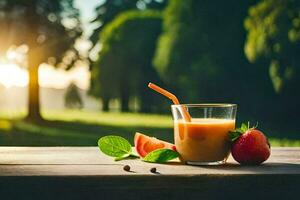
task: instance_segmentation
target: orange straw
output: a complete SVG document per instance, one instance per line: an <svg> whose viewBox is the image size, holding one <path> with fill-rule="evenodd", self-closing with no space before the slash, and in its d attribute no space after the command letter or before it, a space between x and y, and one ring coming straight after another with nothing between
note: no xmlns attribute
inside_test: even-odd
<svg viewBox="0 0 300 200"><path fill-rule="evenodd" d="M148 87L163 95L172 100L175 105L179 105L180 104L179 101L175 95L160 87L155 84L150 82L148 85ZM191 117L186 109L183 109L183 116L185 120L189 122L191 121Z"/></svg>

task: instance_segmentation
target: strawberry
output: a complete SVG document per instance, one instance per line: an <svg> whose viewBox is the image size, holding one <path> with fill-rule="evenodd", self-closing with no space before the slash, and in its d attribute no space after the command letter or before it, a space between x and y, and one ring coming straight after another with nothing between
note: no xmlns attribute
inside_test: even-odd
<svg viewBox="0 0 300 200"><path fill-rule="evenodd" d="M235 130L230 132L229 137L232 142L231 152L234 159L241 164L246 165L258 165L262 163L268 159L270 155L270 145L266 136L260 131L256 129L258 127L255 127L249 128L249 124L248 122L248 127L246 124L242 124L241 128L239 128Z"/></svg>

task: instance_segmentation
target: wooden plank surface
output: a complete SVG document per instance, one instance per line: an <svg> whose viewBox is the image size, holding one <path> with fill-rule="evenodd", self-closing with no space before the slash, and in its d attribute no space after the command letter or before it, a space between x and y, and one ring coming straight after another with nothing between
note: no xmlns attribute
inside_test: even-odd
<svg viewBox="0 0 300 200"><path fill-rule="evenodd" d="M260 166L240 166L230 157L227 164L222 166L194 166L182 165L177 161L167 164L158 164L146 163L139 160L127 160L116 162L112 159L102 154L97 147L0 147L0 176L80 176L123 175L155 175L149 171L151 167L156 167L158 172L163 175L194 175L217 174L221 175L246 174L300 174L300 148L273 148L271 156L267 162ZM132 173L122 170L125 164L131 165Z"/></svg>
<svg viewBox="0 0 300 200"><path fill-rule="evenodd" d="M176 161L169 164L157 164L147 163L137 160L127 160L116 162L110 158L100 153L97 147L0 147L0 189L1 197L9 197L9 199L95 199L96 196L105 199L139 199L143 198L168 199L187 199L202 198L206 199L233 198L250 193L242 199L257 198L257 195L266 195L271 198L293 199L298 192L300 184L300 148L272 148L271 158L264 164L260 166L240 166L230 157L227 165L219 166L193 166L183 165ZM132 172L127 172L122 169L125 164L131 165ZM156 167L158 172L154 174L150 172L150 167Z"/></svg>

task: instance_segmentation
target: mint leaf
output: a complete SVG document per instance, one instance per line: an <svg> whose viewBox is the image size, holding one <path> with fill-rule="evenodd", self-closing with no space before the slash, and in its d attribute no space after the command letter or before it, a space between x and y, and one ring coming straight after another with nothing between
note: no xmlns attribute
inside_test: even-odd
<svg viewBox="0 0 300 200"><path fill-rule="evenodd" d="M98 145L101 151L105 154L109 156L120 158L124 159L132 154L132 148L129 142L124 138L123 137L110 135L111 136L105 136L99 139L98 141Z"/></svg>
<svg viewBox="0 0 300 200"><path fill-rule="evenodd" d="M148 162L150 162L163 163L176 158L179 157L179 153L175 151L168 149L158 149L156 150L155 150L146 155L143 159L143 161Z"/></svg>
<svg viewBox="0 0 300 200"><path fill-rule="evenodd" d="M114 157L115 161L117 161L125 159L130 159L141 158L134 152L132 152L132 148L130 144L125 138L118 136L111 135L109 136L105 136L101 138L98 140L98 144L100 151L109 156ZM178 157L179 156L178 152L168 149L159 149L151 152L144 158L143 157L143 161L148 162L150 162L163 163Z"/></svg>
<svg viewBox="0 0 300 200"><path fill-rule="evenodd" d="M127 158L131 155L129 154L125 154L119 157L115 157L114 159L115 161L119 161Z"/></svg>
<svg viewBox="0 0 300 200"><path fill-rule="evenodd" d="M139 156L132 153L130 154L124 154L123 156L119 157L115 157L114 159L115 161L119 161L125 159L134 159L139 158Z"/></svg>

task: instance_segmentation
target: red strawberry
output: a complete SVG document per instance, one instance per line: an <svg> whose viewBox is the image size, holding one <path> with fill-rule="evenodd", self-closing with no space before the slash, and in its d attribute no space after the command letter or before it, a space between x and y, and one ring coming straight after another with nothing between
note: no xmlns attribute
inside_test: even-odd
<svg viewBox="0 0 300 200"><path fill-rule="evenodd" d="M235 160L241 164L250 165L258 165L265 161L269 158L270 154L270 145L267 138L266 137L262 132L254 128L250 128L244 124L242 124L242 127L230 133L230 138L233 142L231 150L232 155Z"/></svg>

